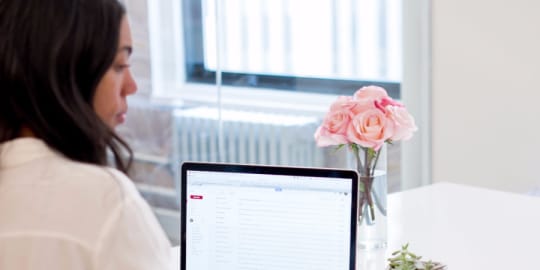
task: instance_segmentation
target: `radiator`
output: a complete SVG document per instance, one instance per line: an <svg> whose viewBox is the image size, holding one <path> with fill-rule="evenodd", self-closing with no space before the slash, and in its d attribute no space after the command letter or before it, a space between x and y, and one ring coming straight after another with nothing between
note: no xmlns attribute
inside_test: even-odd
<svg viewBox="0 0 540 270"><path fill-rule="evenodd" d="M313 166L322 166L324 159L322 150L316 147L313 135L320 121L315 117L293 116L289 115L233 110L223 110L221 114L222 135L220 139L220 131L217 108L197 107L195 108L175 110L173 114L172 141L172 170L174 175L176 192L164 191L142 185L139 187L144 194L163 196L169 199L174 197L178 206L181 192L179 169L182 161L203 161L276 165ZM180 221L178 212L167 209L156 208L155 213L172 243L177 244L180 238L179 231ZM219 152L221 142L223 153Z"/></svg>
<svg viewBox="0 0 540 270"><path fill-rule="evenodd" d="M221 115L222 132L220 138L220 127L217 108L201 107L178 110L174 112L173 143L176 157L172 157L178 162L189 161L203 161L275 165L314 166L321 166L323 162L323 152L316 147L313 135L318 125L319 120L315 117L297 116L291 115L233 110L222 110Z"/></svg>

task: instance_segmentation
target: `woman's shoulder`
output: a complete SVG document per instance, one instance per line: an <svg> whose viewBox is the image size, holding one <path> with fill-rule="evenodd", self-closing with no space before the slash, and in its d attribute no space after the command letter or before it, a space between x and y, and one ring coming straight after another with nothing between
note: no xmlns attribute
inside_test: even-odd
<svg viewBox="0 0 540 270"><path fill-rule="evenodd" d="M100 235L110 226L112 220L127 208L135 207L137 211L145 205L144 201L137 191L132 181L123 173L110 167L94 165L71 160L34 141L29 141L3 148L3 155L0 159L0 187L4 192L0 199L0 204L10 205L9 211L0 211L0 218L4 221L0 233L11 233L23 231L28 232L38 232L54 238L61 235L60 240L75 239L77 243L81 243L91 249L95 247Z"/></svg>
<svg viewBox="0 0 540 270"><path fill-rule="evenodd" d="M64 197L56 199L52 199L52 204L58 203L57 208L64 208L71 218L74 223L69 227L76 228L74 233L81 237L93 247L102 240L100 235L117 219L119 214L126 217L126 209L130 209L134 207L138 211L147 206L131 179L123 173L111 167L100 166L73 161L65 159L58 159L53 161L50 168L52 169L50 176L56 178L54 186L55 193ZM72 203L72 206L61 206L67 203ZM80 224L81 219L85 221L84 224Z"/></svg>
<svg viewBox="0 0 540 270"><path fill-rule="evenodd" d="M34 138L19 138L0 145L0 172L3 177L4 185L45 187L49 191L54 191L60 194L66 194L74 196L80 199L91 198L109 199L110 203L117 203L131 196L138 194L131 180L123 173L113 168L80 162L72 160L52 149L41 140Z"/></svg>
<svg viewBox="0 0 540 270"><path fill-rule="evenodd" d="M78 191L92 194L102 199L104 203L117 204L129 199L140 196L136 189L134 184L128 176L118 170L111 167L89 164L68 160L58 159L55 168L55 177L67 188L72 188L74 192Z"/></svg>

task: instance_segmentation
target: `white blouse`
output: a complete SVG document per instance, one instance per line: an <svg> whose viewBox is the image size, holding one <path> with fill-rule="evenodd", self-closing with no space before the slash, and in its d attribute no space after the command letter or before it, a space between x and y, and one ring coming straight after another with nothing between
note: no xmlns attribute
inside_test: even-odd
<svg viewBox="0 0 540 270"><path fill-rule="evenodd" d="M169 269L171 262L171 246L147 203L142 198L131 181L123 174L115 169L75 162L54 151L40 140L31 138L19 138L0 145L0 269L5 270L55 269L59 270L98 269Z"/></svg>

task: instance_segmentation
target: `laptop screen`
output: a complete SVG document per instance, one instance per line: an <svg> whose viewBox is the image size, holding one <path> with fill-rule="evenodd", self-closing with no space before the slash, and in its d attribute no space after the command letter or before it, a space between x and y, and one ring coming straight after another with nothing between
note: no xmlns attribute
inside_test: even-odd
<svg viewBox="0 0 540 270"><path fill-rule="evenodd" d="M355 172L330 170L220 164L185 163L182 170L182 270L220 269L354 269L356 214L356 189L357 181Z"/></svg>

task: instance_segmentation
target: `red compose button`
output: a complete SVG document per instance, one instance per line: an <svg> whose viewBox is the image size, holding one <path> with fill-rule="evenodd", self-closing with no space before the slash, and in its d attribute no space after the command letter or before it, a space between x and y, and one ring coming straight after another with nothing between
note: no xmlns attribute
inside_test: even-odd
<svg viewBox="0 0 540 270"><path fill-rule="evenodd" d="M201 200L203 199L203 196L201 195L190 195L191 200L192 199Z"/></svg>

